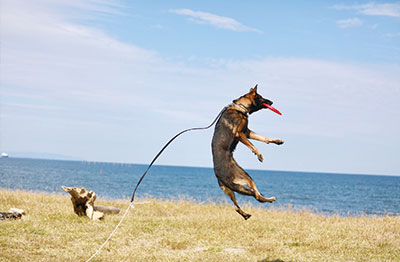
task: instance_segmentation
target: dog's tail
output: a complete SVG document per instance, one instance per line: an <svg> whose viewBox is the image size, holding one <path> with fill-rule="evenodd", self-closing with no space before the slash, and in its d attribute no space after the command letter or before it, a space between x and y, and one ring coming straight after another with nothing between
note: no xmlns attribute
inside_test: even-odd
<svg viewBox="0 0 400 262"><path fill-rule="evenodd" d="M191 131L200 130L204 130L209 128L214 125L224 112L225 111L227 107L224 107L210 125L206 127L199 127L187 129L180 132L170 139L158 153L153 159L137 183L132 195L131 199L131 203L133 203L136 192L137 189L149 170L154 163L157 159L169 145L174 140L179 136L184 133Z"/></svg>

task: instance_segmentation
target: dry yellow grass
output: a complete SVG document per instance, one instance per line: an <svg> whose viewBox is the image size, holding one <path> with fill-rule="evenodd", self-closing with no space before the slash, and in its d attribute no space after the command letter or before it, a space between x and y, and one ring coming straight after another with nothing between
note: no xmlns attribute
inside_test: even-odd
<svg viewBox="0 0 400 262"><path fill-rule="evenodd" d="M265 262L292 261L400 261L400 216L370 217L326 217L308 211L296 212L289 210L269 210L245 207L253 216L246 222L233 210L231 205L198 204L188 201L171 201L150 199L151 203L137 206L130 212L117 232L105 248L93 261L261 261ZM122 210L121 214L107 217L102 221L90 221L85 217L79 217L74 214L68 195L61 195L0 190L0 210L6 211L11 207L23 208L28 214L20 221L0 221L0 261L86 261L104 241L115 227L129 203L128 201L105 201L97 200L97 204L118 206Z"/></svg>

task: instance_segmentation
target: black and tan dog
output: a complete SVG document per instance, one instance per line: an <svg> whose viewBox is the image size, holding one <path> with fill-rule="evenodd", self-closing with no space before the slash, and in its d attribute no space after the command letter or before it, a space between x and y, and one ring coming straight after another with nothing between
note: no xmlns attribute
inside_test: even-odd
<svg viewBox="0 0 400 262"><path fill-rule="evenodd" d="M257 156L259 161L263 162L263 156L249 140L252 139L268 143L274 143L278 145L283 144L283 141L279 139L272 139L255 133L248 128L248 115L267 107L271 108L272 101L264 98L257 93L257 84L250 92L235 100L226 109L222 114L216 125L212 141L212 150L214 167L214 171L221 189L230 197L234 204L237 212L247 220L251 215L244 212L239 206L236 201L235 192L244 195L254 196L260 202L273 202L277 199L274 197L266 198L258 191L253 180L237 163L233 157L233 153L239 141L245 145Z"/></svg>

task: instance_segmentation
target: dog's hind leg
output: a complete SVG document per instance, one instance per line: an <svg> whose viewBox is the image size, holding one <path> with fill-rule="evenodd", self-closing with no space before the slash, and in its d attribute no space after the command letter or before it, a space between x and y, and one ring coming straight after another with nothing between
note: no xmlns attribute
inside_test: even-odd
<svg viewBox="0 0 400 262"><path fill-rule="evenodd" d="M235 206L235 210L246 220L250 218L251 216L251 215L244 212L239 206L236 201L236 197L233 191L224 185L219 181L218 180L219 185L226 195L229 196Z"/></svg>
<svg viewBox="0 0 400 262"><path fill-rule="evenodd" d="M264 203L265 202L269 202L271 203L275 201L276 199L276 197L272 197L268 198L264 197L258 190L253 180L251 180L251 182L249 186L253 191L254 193L254 197L255 197L257 201Z"/></svg>
<svg viewBox="0 0 400 262"><path fill-rule="evenodd" d="M232 189L236 192L240 194L246 195L250 195L254 197L260 202L274 202L276 199L276 197L267 198L262 195L258 190L255 183L251 177L246 173L242 173L239 178L234 179L232 186ZM239 177L238 174L237 177Z"/></svg>

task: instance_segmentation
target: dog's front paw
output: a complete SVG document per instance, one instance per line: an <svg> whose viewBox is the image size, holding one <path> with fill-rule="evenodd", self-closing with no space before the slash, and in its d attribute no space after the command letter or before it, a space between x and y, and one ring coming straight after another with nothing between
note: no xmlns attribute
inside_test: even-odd
<svg viewBox="0 0 400 262"><path fill-rule="evenodd" d="M280 139L276 139L272 142L276 144L276 145L280 145L284 143L284 141Z"/></svg>
<svg viewBox="0 0 400 262"><path fill-rule="evenodd" d="M263 157L261 153L259 153L258 155L257 153L258 160L261 162L263 162Z"/></svg>

